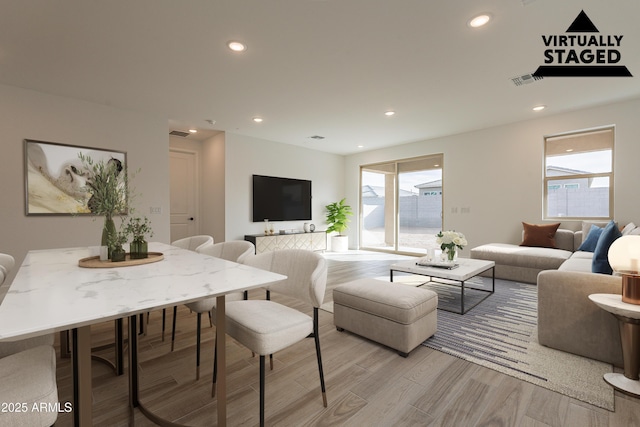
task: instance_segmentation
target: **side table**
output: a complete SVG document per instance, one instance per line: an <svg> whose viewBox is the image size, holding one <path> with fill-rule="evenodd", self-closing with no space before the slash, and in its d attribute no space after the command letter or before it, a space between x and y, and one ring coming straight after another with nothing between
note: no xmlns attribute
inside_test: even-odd
<svg viewBox="0 0 640 427"><path fill-rule="evenodd" d="M620 331L623 354L624 370L624 374L614 373L608 373L604 375L604 380L616 389L636 397L640 397L640 383L639 379L640 361L640 305L630 304L623 302L621 295L615 294L591 294L588 298L601 308L611 313L618 319Z"/></svg>

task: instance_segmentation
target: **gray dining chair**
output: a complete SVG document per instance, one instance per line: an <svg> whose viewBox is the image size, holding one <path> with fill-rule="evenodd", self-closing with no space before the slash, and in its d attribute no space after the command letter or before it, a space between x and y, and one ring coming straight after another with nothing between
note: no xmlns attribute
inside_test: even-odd
<svg viewBox="0 0 640 427"><path fill-rule="evenodd" d="M250 241L233 241L223 242L211 245L207 245L198 249L197 252L207 255L235 262L241 262L247 258L255 254L255 247ZM201 335L201 319L203 313L208 313L210 324L212 324L211 310L216 306L216 298L206 298L191 303L185 304L190 310L197 313L196 370L196 380L198 380L200 375ZM244 298L243 292L237 292L226 295L226 301L239 300ZM173 348L175 337L175 322L174 320L172 335L172 348Z"/></svg>
<svg viewBox="0 0 640 427"><path fill-rule="evenodd" d="M298 249L288 249L259 254L245 259L244 264L284 275L288 278L267 286L270 292L280 293L308 304L313 307L313 317L289 307L271 300L249 300L231 301L225 304L226 310L226 333L231 337L260 356L260 425L264 426L265 384L265 357L288 347L310 336L314 337L323 403L326 408L327 403L319 340L318 311L324 299L327 277L327 266L325 258L314 252Z"/></svg>

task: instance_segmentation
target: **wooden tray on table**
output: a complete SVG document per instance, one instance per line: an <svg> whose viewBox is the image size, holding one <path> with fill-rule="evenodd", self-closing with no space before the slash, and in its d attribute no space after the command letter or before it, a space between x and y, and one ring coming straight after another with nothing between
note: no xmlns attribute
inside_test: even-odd
<svg viewBox="0 0 640 427"><path fill-rule="evenodd" d="M163 253L159 252L148 252L148 257L140 259L131 259L128 252L124 261L118 262L113 262L110 260L101 261L99 256L95 256L79 259L79 267L90 268L111 268L132 266L152 263L160 261L164 259Z"/></svg>

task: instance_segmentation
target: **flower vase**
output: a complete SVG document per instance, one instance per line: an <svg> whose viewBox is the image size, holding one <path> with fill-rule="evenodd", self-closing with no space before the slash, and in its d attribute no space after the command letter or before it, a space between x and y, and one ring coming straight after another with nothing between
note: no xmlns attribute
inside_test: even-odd
<svg viewBox="0 0 640 427"><path fill-rule="evenodd" d="M456 253L456 248L454 247L452 248L448 248L447 251L447 258L448 262L453 263L455 259Z"/></svg>
<svg viewBox="0 0 640 427"><path fill-rule="evenodd" d="M111 259L112 253L112 247L109 243L111 236L115 235L116 231L115 224L111 216L106 216L103 228L101 242L101 246L108 246L108 259Z"/></svg>
<svg viewBox="0 0 640 427"><path fill-rule="evenodd" d="M148 257L148 244L146 240L141 236L135 238L130 244L130 259L143 259Z"/></svg>
<svg viewBox="0 0 640 427"><path fill-rule="evenodd" d="M114 247L111 252L111 258L112 262L120 262L125 261L126 257L126 253L122 246L118 245L119 246Z"/></svg>

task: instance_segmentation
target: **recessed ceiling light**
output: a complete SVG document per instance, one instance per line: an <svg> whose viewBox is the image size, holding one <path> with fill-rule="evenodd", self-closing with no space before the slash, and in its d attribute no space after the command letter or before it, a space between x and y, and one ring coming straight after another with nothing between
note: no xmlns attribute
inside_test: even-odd
<svg viewBox="0 0 640 427"><path fill-rule="evenodd" d="M539 105L534 107L533 106L533 111L541 111L545 109L547 107L544 105Z"/></svg>
<svg viewBox="0 0 640 427"><path fill-rule="evenodd" d="M192 133L197 133L197 130L195 129L189 129L189 132Z"/></svg>
<svg viewBox="0 0 640 427"><path fill-rule="evenodd" d="M567 152L572 152L575 150L571 148L564 150Z"/></svg>
<svg viewBox="0 0 640 427"><path fill-rule="evenodd" d="M253 117L252 120L257 123L259 123L263 122L263 118L261 117Z"/></svg>
<svg viewBox="0 0 640 427"><path fill-rule="evenodd" d="M247 49L246 45L240 42L236 41L230 41L226 44L232 51L237 52L242 52L246 50Z"/></svg>
<svg viewBox="0 0 640 427"><path fill-rule="evenodd" d="M478 28L483 26L487 24L491 19L491 14L487 13L483 13L474 17L470 20L468 22L468 26L474 28Z"/></svg>
<svg viewBox="0 0 640 427"><path fill-rule="evenodd" d="M362 148L365 146L361 145L358 145L357 148Z"/></svg>
<svg viewBox="0 0 640 427"><path fill-rule="evenodd" d="M395 111L386 111L384 114L389 117L395 115Z"/></svg>

